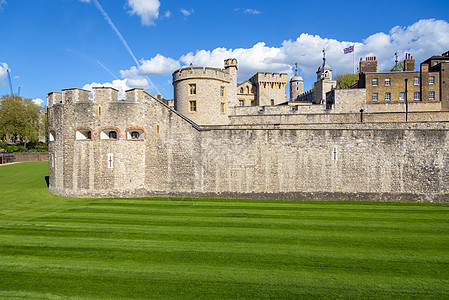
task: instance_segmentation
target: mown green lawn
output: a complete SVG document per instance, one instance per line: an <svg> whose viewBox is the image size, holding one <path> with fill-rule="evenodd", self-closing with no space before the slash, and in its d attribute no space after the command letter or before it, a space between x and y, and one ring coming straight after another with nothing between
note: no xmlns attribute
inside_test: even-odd
<svg viewBox="0 0 449 300"><path fill-rule="evenodd" d="M449 205L429 204L339 202L309 202L250 200L142 198L134 199L78 199L57 197L47 193L44 176L48 174L46 162L0 166L0 298L108 298L170 298L186 299L210 298L432 298L449 298Z"/></svg>

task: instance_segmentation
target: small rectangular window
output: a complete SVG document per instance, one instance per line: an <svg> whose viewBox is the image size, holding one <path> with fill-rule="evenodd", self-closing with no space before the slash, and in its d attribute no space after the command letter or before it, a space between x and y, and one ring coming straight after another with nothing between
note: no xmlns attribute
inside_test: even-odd
<svg viewBox="0 0 449 300"><path fill-rule="evenodd" d="M251 106L255 106L255 100L251 100Z"/></svg>
<svg viewBox="0 0 449 300"><path fill-rule="evenodd" d="M189 111L192 112L196 112L197 110L197 104L196 100L190 100L189 103Z"/></svg>
<svg viewBox="0 0 449 300"><path fill-rule="evenodd" d="M386 78L385 81L385 86L391 86L391 79L390 78Z"/></svg>
<svg viewBox="0 0 449 300"><path fill-rule="evenodd" d="M378 86L378 79L377 78L373 78L372 81L372 86Z"/></svg>
<svg viewBox="0 0 449 300"><path fill-rule="evenodd" d="M391 99L391 93L387 92L386 94L385 92L385 101L390 101Z"/></svg>
<svg viewBox="0 0 449 300"><path fill-rule="evenodd" d="M239 106L244 106L244 100L239 100Z"/></svg>
<svg viewBox="0 0 449 300"><path fill-rule="evenodd" d="M378 101L378 93L373 93L372 96L372 101Z"/></svg>
<svg viewBox="0 0 449 300"><path fill-rule="evenodd" d="M400 92L399 95L399 100L404 101L405 99L405 93L404 92Z"/></svg>
<svg viewBox="0 0 449 300"><path fill-rule="evenodd" d="M429 100L435 100L435 92L434 91L430 91L429 94Z"/></svg>
<svg viewBox="0 0 449 300"><path fill-rule="evenodd" d="M192 95L196 95L197 93L196 84L189 84L189 94Z"/></svg>
<svg viewBox="0 0 449 300"><path fill-rule="evenodd" d="M414 85L419 85L420 83L420 78L418 77L414 77Z"/></svg>
<svg viewBox="0 0 449 300"><path fill-rule="evenodd" d="M273 107L275 104L275 100L273 99L272 98L270 102Z"/></svg>
<svg viewBox="0 0 449 300"><path fill-rule="evenodd" d="M414 92L414 100L420 100L420 92Z"/></svg>
<svg viewBox="0 0 449 300"><path fill-rule="evenodd" d="M225 87L222 86L220 89L220 96L223 97L225 96Z"/></svg>
<svg viewBox="0 0 449 300"><path fill-rule="evenodd" d="M220 112L221 114L225 114L226 111L225 106L225 102L221 102L220 105Z"/></svg>
<svg viewBox="0 0 449 300"><path fill-rule="evenodd" d="M435 77L431 76L430 78L429 76L429 85L434 85L435 83Z"/></svg>

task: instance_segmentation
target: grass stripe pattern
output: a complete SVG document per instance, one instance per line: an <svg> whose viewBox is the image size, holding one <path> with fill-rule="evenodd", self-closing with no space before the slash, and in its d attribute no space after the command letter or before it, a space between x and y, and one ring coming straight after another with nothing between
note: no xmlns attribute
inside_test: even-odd
<svg viewBox="0 0 449 300"><path fill-rule="evenodd" d="M112 199L77 199L54 196L47 193L45 179L49 169L46 161L0 166L0 298L79 299L158 299L194 299L279 298L283 299L312 298L420 298L449 299L449 208L448 204L301 201L164 198Z"/></svg>

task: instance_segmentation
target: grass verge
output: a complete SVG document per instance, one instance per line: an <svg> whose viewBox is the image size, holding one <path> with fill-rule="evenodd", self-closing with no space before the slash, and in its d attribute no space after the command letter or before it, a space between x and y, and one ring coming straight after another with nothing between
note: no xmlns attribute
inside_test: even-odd
<svg viewBox="0 0 449 300"><path fill-rule="evenodd" d="M47 162L12 164L0 169L0 298L137 298L341 298L449 298L449 204L269 201L265 200L145 198L129 199L78 199L58 197L47 193L45 177L48 173Z"/></svg>

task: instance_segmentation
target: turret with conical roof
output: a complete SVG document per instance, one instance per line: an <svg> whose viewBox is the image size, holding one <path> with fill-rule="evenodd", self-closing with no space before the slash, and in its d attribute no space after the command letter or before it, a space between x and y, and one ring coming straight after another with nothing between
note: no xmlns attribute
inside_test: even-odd
<svg viewBox="0 0 449 300"><path fill-rule="evenodd" d="M302 77L298 75L297 71L298 69L298 64L296 61L295 66L295 75L291 78L290 83L290 100L293 101L300 95L304 92L304 82Z"/></svg>

